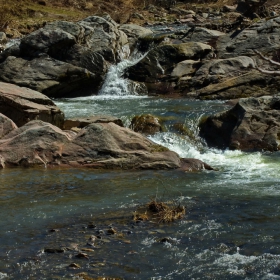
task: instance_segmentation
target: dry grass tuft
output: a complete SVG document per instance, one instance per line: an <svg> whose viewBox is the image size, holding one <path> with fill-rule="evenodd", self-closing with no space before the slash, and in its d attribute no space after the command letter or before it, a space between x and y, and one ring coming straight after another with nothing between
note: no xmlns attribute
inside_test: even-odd
<svg viewBox="0 0 280 280"><path fill-rule="evenodd" d="M153 199L144 207L139 208L137 212L134 214L133 219L135 221L143 221L150 220L155 221L159 223L165 223L172 222L176 220L181 219L185 214L185 207L172 201L173 202L158 202L154 199Z"/></svg>

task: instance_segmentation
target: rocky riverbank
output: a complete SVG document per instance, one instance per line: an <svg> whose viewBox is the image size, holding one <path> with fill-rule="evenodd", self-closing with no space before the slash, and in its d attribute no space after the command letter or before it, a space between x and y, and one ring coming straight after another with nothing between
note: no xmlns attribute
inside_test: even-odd
<svg viewBox="0 0 280 280"><path fill-rule="evenodd" d="M93 168L134 169L176 169L191 170L211 167L203 163L191 162L180 159L177 154L155 144L141 135L110 121L90 121L78 129L72 129L71 125L65 131L64 115L48 97L63 97L84 96L98 93L104 81L110 66L128 58L132 50L145 54L135 64L125 69L124 74L130 84L141 85L144 94L169 96L175 93L187 98L206 99L236 99L249 96L249 99L241 99L233 109L205 121L201 126L201 136L206 138L208 144L222 149L229 148L245 150L265 150L276 151L280 149L279 139L280 131L279 92L280 76L270 74L276 73L277 57L280 47L280 17L276 16L251 21L249 26L239 25L239 29L220 31L206 28L206 25L198 24L200 17L195 11L182 11L192 21L178 21L176 25L163 25L146 28L132 24L119 25L108 14L103 16L91 16L77 22L59 21L48 23L43 27L23 37L0 54L0 80L2 137L0 141L1 166L33 166L38 164L46 166L88 166ZM245 11L240 12L238 6L227 9L227 13L235 13L235 20L242 18L243 23ZM201 15L209 21L216 21L208 15ZM271 67L271 73L261 70Z"/></svg>

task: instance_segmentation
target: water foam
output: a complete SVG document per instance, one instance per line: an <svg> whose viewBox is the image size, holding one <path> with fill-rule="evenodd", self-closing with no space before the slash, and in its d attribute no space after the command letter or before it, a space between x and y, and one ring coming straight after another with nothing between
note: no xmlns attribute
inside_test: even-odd
<svg viewBox="0 0 280 280"><path fill-rule="evenodd" d="M129 59L125 59L116 65L111 65L107 73L105 80L101 89L99 92L99 96L108 96L110 99L115 97L119 98L123 96L127 97L128 96L134 96L139 94L137 92L132 85L132 87L128 86L131 85L131 82L123 77L125 70L126 69L136 64L145 57L148 53L141 53L136 50L132 53Z"/></svg>

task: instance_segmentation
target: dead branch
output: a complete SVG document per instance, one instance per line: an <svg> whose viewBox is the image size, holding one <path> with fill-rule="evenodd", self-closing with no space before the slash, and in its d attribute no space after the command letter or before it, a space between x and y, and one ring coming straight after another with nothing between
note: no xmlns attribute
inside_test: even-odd
<svg viewBox="0 0 280 280"><path fill-rule="evenodd" d="M273 75L280 76L280 71L276 70L268 70L258 67L257 63L256 62L255 60L255 68L262 73L267 74ZM280 66L280 63L273 60L264 56L263 54L256 50L253 51L257 54L263 59L267 61L271 64L275 65Z"/></svg>

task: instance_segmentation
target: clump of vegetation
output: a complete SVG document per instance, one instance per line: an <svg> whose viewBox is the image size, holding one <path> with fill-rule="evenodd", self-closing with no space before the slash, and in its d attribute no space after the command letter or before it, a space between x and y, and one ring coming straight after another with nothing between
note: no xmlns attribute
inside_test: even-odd
<svg viewBox="0 0 280 280"><path fill-rule="evenodd" d="M185 214L185 207L173 201L165 202L160 202L155 199L153 199L144 207L139 208L137 212L134 214L133 219L135 221L143 221L150 220L155 221L159 223L165 223L172 222L176 220L181 219Z"/></svg>

